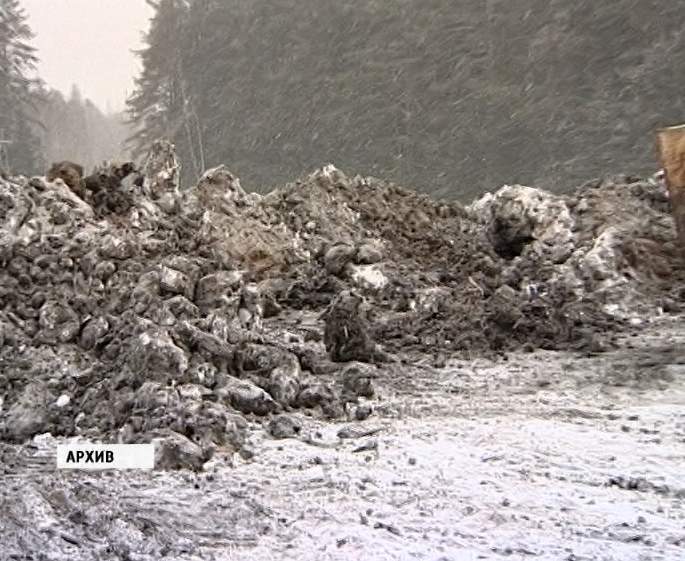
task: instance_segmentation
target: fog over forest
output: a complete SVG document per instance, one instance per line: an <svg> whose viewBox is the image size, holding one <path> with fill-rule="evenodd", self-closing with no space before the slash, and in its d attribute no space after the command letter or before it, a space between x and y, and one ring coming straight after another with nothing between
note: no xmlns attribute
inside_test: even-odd
<svg viewBox="0 0 685 561"><path fill-rule="evenodd" d="M120 45L122 62L131 57L132 37L144 32L142 47L136 52L138 75L117 79L121 92L127 91L126 113L105 114L75 90L63 99L46 83L27 80L43 53L32 50L34 39L21 0L3 0L3 41L17 61L4 77L0 130L14 142L8 150L13 169L33 174L55 158L68 158L92 165L101 159L129 154L140 159L154 138L167 137L175 143L182 161L184 184L192 183L206 168L223 163L240 176L248 190L266 190L331 161L345 171L383 177L442 197L466 199L505 183L520 182L560 191L607 172L651 173L655 167L653 128L678 121L685 107L673 78L683 74L684 14L676 3L624 0L608 3L527 0L404 0L312 1L157 0L131 4L141 30L124 29L117 44L114 26L106 31L109 44ZM33 13L50 14L69 3L27 1ZM84 42L92 40L87 20ZM91 47L93 59L105 55ZM70 73L67 63L59 78Z"/></svg>

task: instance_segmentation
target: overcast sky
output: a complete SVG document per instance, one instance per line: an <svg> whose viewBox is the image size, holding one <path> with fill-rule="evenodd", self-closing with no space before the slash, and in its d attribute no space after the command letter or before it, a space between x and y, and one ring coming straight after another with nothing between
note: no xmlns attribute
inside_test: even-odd
<svg viewBox="0 0 685 561"><path fill-rule="evenodd" d="M28 16L28 22L36 36L33 41L40 59L38 71L40 76L49 86L68 94L73 84L77 84L83 95L90 99L103 109L119 110L123 108L126 97L133 89L133 79L140 67L132 50L140 48L142 41L142 34L147 28L152 11L144 0L20 0Z"/></svg>

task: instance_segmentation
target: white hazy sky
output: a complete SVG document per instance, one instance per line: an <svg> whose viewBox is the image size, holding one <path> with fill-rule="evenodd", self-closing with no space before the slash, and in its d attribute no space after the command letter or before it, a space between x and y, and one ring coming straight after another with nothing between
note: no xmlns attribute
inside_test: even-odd
<svg viewBox="0 0 685 561"><path fill-rule="evenodd" d="M117 111L123 108L126 97L132 91L134 78L140 70L138 59L131 51L141 47L143 33L148 27L152 11L144 0L20 0L28 17L28 22L36 36L32 43L38 50L39 63L38 74L50 86L68 95L73 84L77 84L83 95L97 104L101 109Z"/></svg>

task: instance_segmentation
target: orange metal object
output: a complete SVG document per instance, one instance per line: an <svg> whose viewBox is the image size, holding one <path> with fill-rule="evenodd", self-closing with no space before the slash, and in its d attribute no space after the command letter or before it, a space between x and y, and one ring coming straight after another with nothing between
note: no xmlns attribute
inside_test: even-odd
<svg viewBox="0 0 685 561"><path fill-rule="evenodd" d="M657 131L657 147L660 161L665 173L665 177L668 188L672 211L677 231L681 251L685 258L685 125L662 128Z"/></svg>

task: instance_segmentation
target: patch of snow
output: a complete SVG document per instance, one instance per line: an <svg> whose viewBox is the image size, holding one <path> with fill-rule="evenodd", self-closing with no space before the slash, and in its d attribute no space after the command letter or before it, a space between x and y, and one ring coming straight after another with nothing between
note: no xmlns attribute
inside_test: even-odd
<svg viewBox="0 0 685 561"><path fill-rule="evenodd" d="M356 265L352 267L352 278L355 283L362 286L368 286L372 288L380 289L387 285L388 280L382 271L375 265Z"/></svg>

